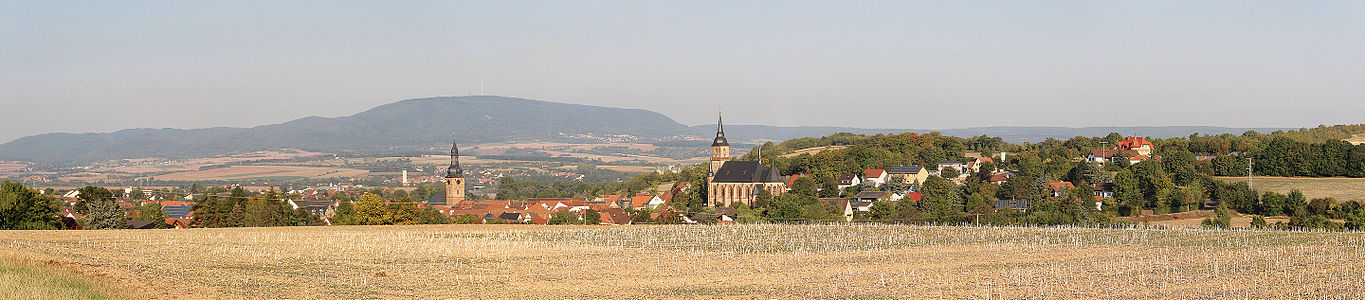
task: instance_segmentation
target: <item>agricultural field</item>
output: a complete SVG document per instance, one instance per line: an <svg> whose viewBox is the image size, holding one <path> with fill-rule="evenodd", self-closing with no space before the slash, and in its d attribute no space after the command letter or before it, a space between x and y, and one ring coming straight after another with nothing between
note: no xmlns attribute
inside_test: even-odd
<svg viewBox="0 0 1365 300"><path fill-rule="evenodd" d="M418 226L354 226L116 231L0 231L0 261L39 261L53 271L91 273L102 281L147 294L129 298L685 298L1324 298L1365 298L1365 233L1065 228L904 226L900 225L788 225L571 227L514 225L422 225Z"/></svg>
<svg viewBox="0 0 1365 300"><path fill-rule="evenodd" d="M178 181L189 181L240 180L270 178L306 178L311 179L324 178L357 177L367 175L368 171L356 169L342 168L295 166L265 165L255 165L251 166L235 166L194 171L187 171L155 176L155 180Z"/></svg>
<svg viewBox="0 0 1365 300"><path fill-rule="evenodd" d="M798 156L802 154L809 154L814 155L821 152L829 150L838 150L843 149L849 146L837 145L832 145L830 146L826 146L809 148L797 150L790 153L780 155L779 157L793 157Z"/></svg>
<svg viewBox="0 0 1365 300"><path fill-rule="evenodd" d="M1350 138L1346 139L1346 141L1354 145L1365 144L1365 134L1358 134L1354 135Z"/></svg>
<svg viewBox="0 0 1365 300"><path fill-rule="evenodd" d="M1365 178L1333 178L1273 177L1255 177L1253 181L1254 188L1263 192L1268 190L1283 194L1295 189L1301 190L1308 199L1327 197L1332 197L1339 201L1352 201L1365 202ZM1228 182L1247 182L1246 177L1217 177Z"/></svg>

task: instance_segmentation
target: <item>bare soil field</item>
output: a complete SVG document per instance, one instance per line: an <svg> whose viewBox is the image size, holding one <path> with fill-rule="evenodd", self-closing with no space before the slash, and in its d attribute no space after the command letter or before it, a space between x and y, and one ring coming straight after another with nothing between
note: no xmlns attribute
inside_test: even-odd
<svg viewBox="0 0 1365 300"><path fill-rule="evenodd" d="M1301 190L1308 199L1327 197L1332 197L1339 201L1365 201L1365 178L1305 178L1295 177L1291 178L1283 177L1255 177L1253 182L1254 188L1260 191L1273 191L1279 193L1287 193L1294 189ZM1219 179L1230 182L1246 182L1246 177L1218 177Z"/></svg>
<svg viewBox="0 0 1365 300"><path fill-rule="evenodd" d="M1365 144L1365 134L1356 134L1350 138L1346 139L1346 141L1354 145Z"/></svg>
<svg viewBox="0 0 1365 300"><path fill-rule="evenodd" d="M1156 225L1174 228L1201 228L1203 220L1215 216L1215 212L1211 210L1198 210L1171 214L1139 217L1124 217L1118 219L1139 224ZM1242 215L1234 212L1230 224L1232 228L1250 228L1251 221L1256 215ZM1277 222L1289 223L1290 218L1282 216L1275 216L1271 217L1265 217L1267 224L1273 224Z"/></svg>
<svg viewBox="0 0 1365 300"><path fill-rule="evenodd" d="M837 145L835 146L827 146L808 148L795 151L791 153L781 155L778 157L791 157L798 156L802 154L809 154L813 155L827 150L837 150L847 148L847 146L841 146Z"/></svg>
<svg viewBox="0 0 1365 300"><path fill-rule="evenodd" d="M127 160L128 164L109 168L110 171L135 174L144 173L152 173L182 171L192 171L207 166L264 160L289 159L326 155L327 153L312 152L298 149L280 149L274 150L258 151L233 155L182 160L139 159Z"/></svg>
<svg viewBox="0 0 1365 300"><path fill-rule="evenodd" d="M240 180L256 178L323 178L354 177L366 175L369 171L354 169L320 167L290 166L262 165L258 166L235 166L197 171L180 172L157 176L153 177L158 180L181 181L235 180Z"/></svg>
<svg viewBox="0 0 1365 300"><path fill-rule="evenodd" d="M883 225L783 225L570 227L511 225L426 225L418 226L353 226L166 230L75 231L0 231L0 259L42 260L56 267L99 273L122 286L134 286L165 298L449 298L622 299L645 298L1033 298L1332 298L1357 299L1365 296L1365 233L1059 228L1004 228Z"/></svg>

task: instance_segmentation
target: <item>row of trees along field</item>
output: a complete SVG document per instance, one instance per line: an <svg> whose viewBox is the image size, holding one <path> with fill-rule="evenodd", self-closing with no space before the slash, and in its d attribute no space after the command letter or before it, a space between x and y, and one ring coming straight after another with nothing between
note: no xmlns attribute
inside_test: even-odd
<svg viewBox="0 0 1365 300"><path fill-rule="evenodd" d="M272 189L265 192L253 195L240 187L235 187L226 195L208 195L193 207L195 215L194 221L196 227L257 227L280 226L302 226L322 223L319 217L303 209L295 209L285 202L281 194Z"/></svg>
<svg viewBox="0 0 1365 300"><path fill-rule="evenodd" d="M367 193L359 198L359 201L353 204L349 201L343 201L338 207L331 223L337 225L399 225L422 224L446 224L451 222L450 218L432 207L419 208L417 203L406 197L399 197L386 200L375 194Z"/></svg>

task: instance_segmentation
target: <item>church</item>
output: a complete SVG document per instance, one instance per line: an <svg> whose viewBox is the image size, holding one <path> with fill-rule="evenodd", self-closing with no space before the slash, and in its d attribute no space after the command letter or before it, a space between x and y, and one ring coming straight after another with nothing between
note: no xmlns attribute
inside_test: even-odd
<svg viewBox="0 0 1365 300"><path fill-rule="evenodd" d="M710 154L710 163L707 181L707 188L708 194L707 205L714 207L731 207L737 203L752 207L756 193L762 190L767 190L775 196L779 195L786 190L786 184L775 167L766 167L759 161L732 161L730 155L730 147L724 133L722 118L718 117L717 132L712 144Z"/></svg>
<svg viewBox="0 0 1365 300"><path fill-rule="evenodd" d="M462 169L459 164L459 159L458 146L457 142L453 142L450 154L450 164L447 169L447 173L445 178L446 184L445 190L444 205L453 206L465 200L466 199L465 180Z"/></svg>

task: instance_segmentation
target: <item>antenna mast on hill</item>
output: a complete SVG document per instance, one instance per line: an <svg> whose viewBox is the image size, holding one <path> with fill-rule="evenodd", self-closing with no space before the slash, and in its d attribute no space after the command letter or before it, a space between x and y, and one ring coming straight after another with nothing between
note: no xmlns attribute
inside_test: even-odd
<svg viewBox="0 0 1365 300"><path fill-rule="evenodd" d="M1252 182L1254 177L1253 168L1253 162L1252 157L1248 156L1248 186L1249 188L1252 192L1254 194L1256 193L1253 187L1253 183Z"/></svg>

